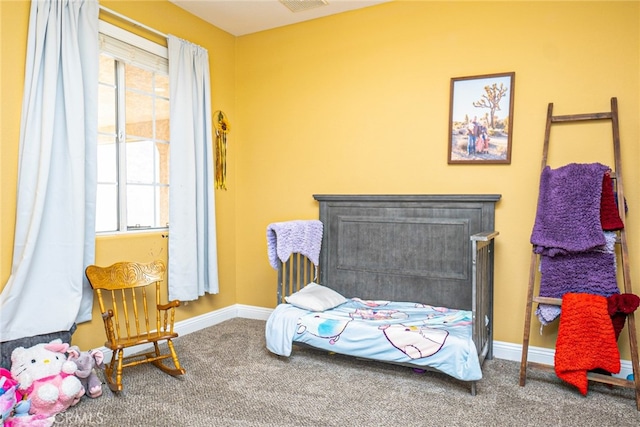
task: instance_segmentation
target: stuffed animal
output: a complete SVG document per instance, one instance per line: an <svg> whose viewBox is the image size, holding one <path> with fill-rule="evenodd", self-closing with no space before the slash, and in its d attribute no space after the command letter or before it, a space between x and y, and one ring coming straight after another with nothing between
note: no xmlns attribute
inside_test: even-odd
<svg viewBox="0 0 640 427"><path fill-rule="evenodd" d="M32 421L28 412L30 408L30 400L24 399L22 394L18 389L18 382L14 380L9 370L0 367L0 417L4 427L16 426L20 423L27 420ZM17 422L16 417L20 417L23 419Z"/></svg>
<svg viewBox="0 0 640 427"><path fill-rule="evenodd" d="M10 377L0 376L0 418L3 427L51 427L55 422L55 417L48 417L41 414L29 415L30 404L30 400L26 399L22 400L22 395L17 389L17 383ZM4 388L7 383L14 383L8 389Z"/></svg>
<svg viewBox="0 0 640 427"><path fill-rule="evenodd" d="M1 388L3 392L0 398L0 419L3 425L5 421L9 419L13 414L16 406L19 401L16 397L16 390L17 386L15 384L8 389ZM1 380L5 380L4 376ZM3 386L5 381L3 381Z"/></svg>
<svg viewBox="0 0 640 427"><path fill-rule="evenodd" d="M10 371L4 368L0 368L0 395L4 395L7 391L13 387L18 385L18 383L12 376ZM23 397L21 392L15 388L15 394L18 401L21 401Z"/></svg>
<svg viewBox="0 0 640 427"><path fill-rule="evenodd" d="M96 373L95 369L103 369L104 354L99 350L93 350L82 352L80 350L77 346L71 346L67 351L68 355L68 359L76 363L78 370L74 373L80 380L85 390L85 394L92 398L96 398L102 395L102 383Z"/></svg>
<svg viewBox="0 0 640 427"><path fill-rule="evenodd" d="M17 397L22 395L17 390L17 385L13 385L8 390L2 389L3 393L0 396L0 417L3 427L15 426L18 425L24 421L26 425L31 425L26 421L34 421L33 418L36 417L40 418L40 415L29 415L28 412L30 408L30 401L19 398ZM0 381L5 379L3 376ZM21 420L17 420L17 418L21 418Z"/></svg>
<svg viewBox="0 0 640 427"><path fill-rule="evenodd" d="M31 403L30 414L44 415L48 417L64 411L69 407L77 404L85 392L83 387L78 378L74 375L78 367L74 362L66 360L65 353L69 345L59 340L54 340L47 344L41 343L28 348L18 347L12 352L11 358L12 362L11 371L12 377L19 382L18 389L30 399Z"/></svg>

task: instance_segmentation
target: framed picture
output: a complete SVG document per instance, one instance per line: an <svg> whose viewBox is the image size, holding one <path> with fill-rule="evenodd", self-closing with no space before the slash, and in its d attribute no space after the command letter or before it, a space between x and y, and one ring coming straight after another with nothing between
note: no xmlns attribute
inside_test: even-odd
<svg viewBox="0 0 640 427"><path fill-rule="evenodd" d="M477 164L510 164L511 158L515 72L454 78L451 79L450 96L449 139L448 164L466 163Z"/></svg>

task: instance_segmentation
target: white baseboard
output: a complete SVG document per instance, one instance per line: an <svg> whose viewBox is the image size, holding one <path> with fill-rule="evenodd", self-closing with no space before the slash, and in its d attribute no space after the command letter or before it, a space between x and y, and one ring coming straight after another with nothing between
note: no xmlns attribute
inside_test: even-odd
<svg viewBox="0 0 640 427"><path fill-rule="evenodd" d="M260 307L237 304L232 306L227 307L177 322L174 329L179 335L185 335L217 324L230 319L238 317L259 320L267 320L269 314L274 310ZM493 348L494 357L500 359L512 361L521 361L522 353L522 345L498 341L494 341ZM530 346L528 353L528 361L550 365L553 365L554 361L555 350ZM630 361L626 360L621 360L621 373L614 375L617 377L625 378L632 373L632 366ZM104 353L106 363L111 359L112 353L109 349L103 347L98 349ZM139 346L135 348L135 353L152 347L151 343L146 346ZM132 354L131 349L125 349L125 356Z"/></svg>
<svg viewBox="0 0 640 427"><path fill-rule="evenodd" d="M506 342L494 341L493 347L494 349L494 357L500 359L520 362L522 357L522 345L509 343ZM528 353L527 360L531 362L540 363L553 366L554 362L555 351L552 349L530 346ZM621 360L621 372L612 376L626 379L629 374L633 373L631 361L627 360Z"/></svg>

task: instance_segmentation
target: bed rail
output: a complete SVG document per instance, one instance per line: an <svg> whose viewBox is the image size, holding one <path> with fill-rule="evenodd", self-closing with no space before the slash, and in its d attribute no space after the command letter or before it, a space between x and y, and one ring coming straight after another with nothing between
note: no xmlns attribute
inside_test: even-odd
<svg viewBox="0 0 640 427"><path fill-rule="evenodd" d="M478 233L470 236L472 244L472 304L473 328L472 337L475 344L476 344L481 365L484 360L493 358L493 271L494 239L499 234L497 231ZM485 318L484 322L477 320Z"/></svg>

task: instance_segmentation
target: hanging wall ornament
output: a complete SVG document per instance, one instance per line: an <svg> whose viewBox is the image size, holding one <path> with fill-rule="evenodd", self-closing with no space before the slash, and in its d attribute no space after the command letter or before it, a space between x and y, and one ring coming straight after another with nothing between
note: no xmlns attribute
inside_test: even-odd
<svg viewBox="0 0 640 427"><path fill-rule="evenodd" d="M227 135L230 130L230 125L224 112L218 110L213 115L216 135L215 162L215 188L227 190L226 183L226 161Z"/></svg>

